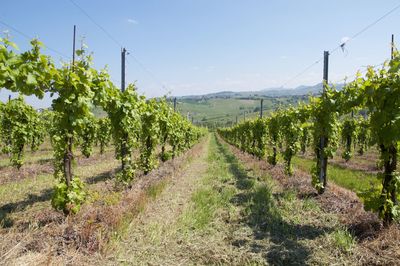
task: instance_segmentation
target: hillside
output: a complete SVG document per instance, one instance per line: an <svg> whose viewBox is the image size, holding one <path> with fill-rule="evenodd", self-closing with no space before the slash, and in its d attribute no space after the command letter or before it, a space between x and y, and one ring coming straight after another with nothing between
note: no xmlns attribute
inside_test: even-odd
<svg viewBox="0 0 400 266"><path fill-rule="evenodd" d="M318 83L318 84L310 86L311 85L303 85L293 88L267 88L262 90L254 91L240 91L236 92L232 91L224 91L213 93L206 94L202 95L190 95L178 97L178 98L183 99L191 99L226 98L246 98L269 97L297 96L308 95L317 95L321 93L323 88L322 83ZM344 84L335 84L335 86L338 90L342 89ZM334 84L330 84L331 86Z"/></svg>
<svg viewBox="0 0 400 266"><path fill-rule="evenodd" d="M236 98L224 97L222 98L217 97L213 98L182 98L178 99L178 106L177 108L180 113L192 119L195 124L207 125L212 127L217 126L232 125L236 120L241 121L246 117L246 118L258 116L260 111L260 99L257 97L250 97ZM296 105L300 102L307 101L308 96L304 95L302 96L265 97L264 96L263 109L265 114L277 109L277 108L289 105Z"/></svg>
<svg viewBox="0 0 400 266"><path fill-rule="evenodd" d="M307 102L309 95L318 95L322 90L322 82L313 86L300 86L292 89L286 88L280 89L274 88L257 91L236 92L230 91L224 91L201 95L192 95L177 97L178 105L177 109L181 114L186 116L196 124L207 125L208 127L229 126L236 122L236 119L240 121L246 118L258 116L260 111L260 99L264 99L263 105L264 115L280 107L291 105L295 106L300 102ZM340 90L344 86L340 84L335 87Z"/></svg>

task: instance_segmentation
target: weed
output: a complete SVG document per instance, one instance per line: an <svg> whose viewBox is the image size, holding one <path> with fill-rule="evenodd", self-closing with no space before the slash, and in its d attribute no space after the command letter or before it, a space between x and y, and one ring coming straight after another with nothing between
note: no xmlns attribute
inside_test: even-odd
<svg viewBox="0 0 400 266"><path fill-rule="evenodd" d="M356 243L356 241L352 235L346 230L344 229L339 229L335 231L331 234L331 235L334 245L340 249L345 252L349 252L352 250Z"/></svg>
<svg viewBox="0 0 400 266"><path fill-rule="evenodd" d="M284 198L287 201L291 202L295 200L297 196L296 192L293 190L287 190L282 193L283 200Z"/></svg>
<svg viewBox="0 0 400 266"><path fill-rule="evenodd" d="M306 198L303 200L303 204L302 209L306 211L318 211L320 210L320 206L318 204L315 199L311 198Z"/></svg>
<svg viewBox="0 0 400 266"><path fill-rule="evenodd" d="M153 184L146 189L146 195L153 199L157 198L158 195L163 191L167 184L167 183L166 179L155 184Z"/></svg>

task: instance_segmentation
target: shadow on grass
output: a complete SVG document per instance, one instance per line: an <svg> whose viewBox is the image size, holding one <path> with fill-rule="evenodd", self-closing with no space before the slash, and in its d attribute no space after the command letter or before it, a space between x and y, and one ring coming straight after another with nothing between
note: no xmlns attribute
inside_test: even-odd
<svg viewBox="0 0 400 266"><path fill-rule="evenodd" d="M41 191L40 195L29 193L25 199L17 202L8 203L0 207L0 227L7 228L14 226L14 221L8 216L12 213L24 211L26 208L39 202L43 202L51 200L54 190L53 186L52 188L48 188ZM88 178L84 181L88 184L93 184L107 180L112 178L114 174L120 168L116 168L99 174Z"/></svg>
<svg viewBox="0 0 400 266"><path fill-rule="evenodd" d="M13 167L9 164L5 164L7 165L2 165L0 166L0 170L7 169L5 168L9 168Z"/></svg>
<svg viewBox="0 0 400 266"><path fill-rule="evenodd" d="M53 188L49 188L41 191L42 192L38 195L34 194L28 194L27 198L18 202L8 203L0 207L0 226L4 228L8 228L12 226L13 226L14 222L9 216L10 213L18 212L22 212L23 211L28 207L36 203L41 202L49 201L51 198L54 190Z"/></svg>
<svg viewBox="0 0 400 266"><path fill-rule="evenodd" d="M52 158L42 158L44 159L39 159L38 158L37 163L41 165L51 163L55 160Z"/></svg>
<svg viewBox="0 0 400 266"><path fill-rule="evenodd" d="M282 194L273 194L269 186L265 184L256 184L254 177L249 176L246 170L241 167L237 159L227 148L217 141L218 149L225 157L230 166L230 170L236 179L236 186L240 191L232 200L233 203L243 207L246 211L244 220L242 221L252 228L254 239L259 240L267 238L272 244L267 246L262 245L255 242L250 245L253 252L262 254L268 264L277 265L305 265L311 254L312 250L298 241L305 239L314 239L321 235L332 231L332 229L307 225L295 224L289 223L283 219L278 208L274 203L284 197ZM231 244L236 246L240 246L248 240L237 240Z"/></svg>
<svg viewBox="0 0 400 266"><path fill-rule="evenodd" d="M116 168L111 170L105 171L97 175L90 177L85 180L85 183L90 184L94 184L96 183L105 181L113 178L115 174L119 172L122 169L119 167Z"/></svg>
<svg viewBox="0 0 400 266"><path fill-rule="evenodd" d="M39 159L35 161L31 161L25 162L20 170L24 169L24 166L33 166L36 164L43 165L52 163L55 160L52 158L46 158L42 159ZM14 169L18 171L18 169L14 166L13 166L11 162L7 162L7 164L3 165L0 166L0 171L6 169Z"/></svg>

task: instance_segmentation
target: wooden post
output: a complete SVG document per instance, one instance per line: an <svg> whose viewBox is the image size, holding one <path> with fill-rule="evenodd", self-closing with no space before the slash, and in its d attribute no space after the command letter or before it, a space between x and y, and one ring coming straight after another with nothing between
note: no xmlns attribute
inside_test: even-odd
<svg viewBox="0 0 400 266"><path fill-rule="evenodd" d="M126 53L126 49L124 48L122 48L121 53L121 91L124 92L125 90L125 67Z"/></svg>
<svg viewBox="0 0 400 266"><path fill-rule="evenodd" d="M176 112L177 100L175 96L174 101L174 112Z"/></svg>
<svg viewBox="0 0 400 266"><path fill-rule="evenodd" d="M125 90L125 72L126 54L126 50L127 49L123 48L121 50L121 92L124 92ZM121 158L122 170L124 171L126 167L126 158L125 158L127 154L126 144L128 137L129 136L124 135L124 136L121 140Z"/></svg>
<svg viewBox="0 0 400 266"><path fill-rule="evenodd" d="M323 189L319 192L322 193L325 191L327 183L327 167L328 159L324 151L326 147L328 140L324 134L320 137L319 156L319 180L323 185ZM328 51L324 51L324 56L323 77L323 95L320 97L325 97L326 89L328 85L328 69L329 57L329 53Z"/></svg>
<svg viewBox="0 0 400 266"><path fill-rule="evenodd" d="M391 39L391 58L393 61L394 55L394 34L392 34Z"/></svg>
<svg viewBox="0 0 400 266"><path fill-rule="evenodd" d="M75 48L76 42L76 25L74 25L73 32L73 48L72 63L72 71L74 71L75 58L75 54L76 46Z"/></svg>
<svg viewBox="0 0 400 266"><path fill-rule="evenodd" d="M72 169L73 153L72 149L73 143L73 138L71 136L67 137L66 136L67 145L67 149L65 152L63 160L64 168L64 173L67 187L70 187L72 178L73 176ZM74 25L73 30L73 42L72 61L71 72L74 72L75 58L75 53L76 46L75 48L76 38L76 25ZM71 123L72 122L68 119L69 123ZM72 135L71 131L70 135Z"/></svg>
<svg viewBox="0 0 400 266"><path fill-rule="evenodd" d="M260 106L260 118L264 117L263 116L263 99L261 99Z"/></svg>

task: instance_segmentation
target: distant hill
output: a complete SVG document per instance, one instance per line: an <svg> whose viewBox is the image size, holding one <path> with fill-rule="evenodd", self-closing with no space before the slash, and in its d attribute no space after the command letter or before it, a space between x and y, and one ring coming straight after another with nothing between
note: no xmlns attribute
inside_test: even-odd
<svg viewBox="0 0 400 266"><path fill-rule="evenodd" d="M195 124L206 125L210 127L229 126L246 118L253 118L259 116L260 108L260 98L264 98L263 107L263 113L267 115L278 108L284 108L287 106L295 106L301 102L308 102L308 95L319 95L323 90L322 82L313 86L300 86L292 89L288 88L271 88L258 91L247 91L243 92L225 91L200 95L192 95L177 97L178 100L177 111L192 120ZM343 87L343 83L335 86L340 91Z"/></svg>
<svg viewBox="0 0 400 266"><path fill-rule="evenodd" d="M307 86L303 85L295 88L270 88L257 91L244 91L240 92L228 91L223 91L215 93L211 93L202 95L190 95L178 97L180 99L202 99L219 98L246 98L269 97L297 96L308 95L317 95L321 93L323 88L322 83L311 86ZM335 86L339 90L343 89L343 84L339 84Z"/></svg>

